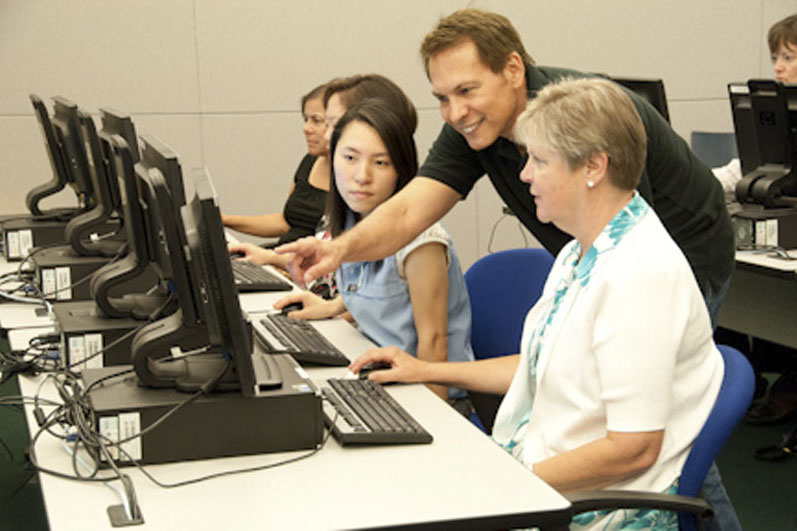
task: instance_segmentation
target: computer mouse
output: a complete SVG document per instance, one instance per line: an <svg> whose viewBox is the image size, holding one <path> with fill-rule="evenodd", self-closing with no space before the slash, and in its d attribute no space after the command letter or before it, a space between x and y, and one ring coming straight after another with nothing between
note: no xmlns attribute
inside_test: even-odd
<svg viewBox="0 0 797 531"><path fill-rule="evenodd" d="M384 370L392 368L391 364L387 362L375 362L365 366L361 368L358 374L360 379L367 379L369 374L375 371Z"/></svg>
<svg viewBox="0 0 797 531"><path fill-rule="evenodd" d="M281 309L281 312L284 316L293 311L298 311L303 309L303 303L299 301L288 304Z"/></svg>

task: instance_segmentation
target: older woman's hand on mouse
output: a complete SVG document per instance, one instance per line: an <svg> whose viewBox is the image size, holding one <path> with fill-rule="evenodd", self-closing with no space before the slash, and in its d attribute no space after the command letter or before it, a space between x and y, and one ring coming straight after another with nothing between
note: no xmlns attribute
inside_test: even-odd
<svg viewBox="0 0 797 531"><path fill-rule="evenodd" d="M425 381L423 377L425 373L424 368L428 363L411 356L397 347L390 347L373 348L366 351L356 359L349 367L350 372L357 373L366 366L381 362L390 364L391 368L387 369L375 370L367 378L378 383L397 382L420 382Z"/></svg>
<svg viewBox="0 0 797 531"><path fill-rule="evenodd" d="M274 308L280 310L291 304L297 303L301 303L303 307L299 310L290 311L288 314L289 317L298 319L317 320L329 318L341 313L346 309L340 299L326 300L308 291L303 292L293 293L280 299L273 304Z"/></svg>

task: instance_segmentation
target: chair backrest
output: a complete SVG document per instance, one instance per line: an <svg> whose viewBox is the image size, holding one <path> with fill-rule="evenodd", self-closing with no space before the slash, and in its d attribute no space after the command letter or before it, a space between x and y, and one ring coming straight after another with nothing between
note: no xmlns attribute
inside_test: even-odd
<svg viewBox="0 0 797 531"><path fill-rule="evenodd" d="M483 257L473 264L464 275L471 303L472 315L472 327L471 340L475 358L480 359L518 353L524 320L527 313L540 296L546 279L554 260L553 256L545 249L535 248L522 248L496 252Z"/></svg>
<svg viewBox="0 0 797 531"><path fill-rule="evenodd" d="M735 134L731 132L713 132L693 131L690 136L690 143L693 151L701 161L710 168L718 167L726 165L732 159L738 157Z"/></svg>
<svg viewBox="0 0 797 531"><path fill-rule="evenodd" d="M717 345L724 361L725 369L723 380L715 404L691 449L683 468L679 482L678 494L693 497L698 496L709 469L727 440L751 404L755 386L754 372L747 358L734 348L724 345ZM680 517L681 529L694 529L693 520L690 526L683 512Z"/></svg>

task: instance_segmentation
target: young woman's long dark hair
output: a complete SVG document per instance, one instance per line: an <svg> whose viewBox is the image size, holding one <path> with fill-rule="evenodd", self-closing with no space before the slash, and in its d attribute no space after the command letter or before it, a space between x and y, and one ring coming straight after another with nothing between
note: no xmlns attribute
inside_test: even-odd
<svg viewBox="0 0 797 531"><path fill-rule="evenodd" d="M336 185L334 170L335 152L340 138L347 125L353 122L361 122L370 126L376 131L387 149L391 162L397 173L397 180L394 192L400 191L418 172L417 151L413 136L413 131L409 128L407 119L391 109L387 102L378 98L367 98L349 108L338 122L333 132L330 142L331 175L327 209L330 231L334 238L343 232L346 215L350 210L344 201Z"/></svg>

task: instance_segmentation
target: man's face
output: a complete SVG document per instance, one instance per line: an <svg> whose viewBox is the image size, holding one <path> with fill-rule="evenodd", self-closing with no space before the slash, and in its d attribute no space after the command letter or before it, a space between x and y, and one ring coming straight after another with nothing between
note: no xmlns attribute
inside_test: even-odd
<svg viewBox="0 0 797 531"><path fill-rule="evenodd" d="M500 136L510 139L515 120L525 106L525 78L522 74L523 63L518 57L511 56L504 70L496 74L480 60L476 46L472 41L468 40L438 53L429 60L429 75L434 96L439 100L442 118L464 137L472 149L480 150L489 146ZM518 76L518 66L521 72Z"/></svg>

